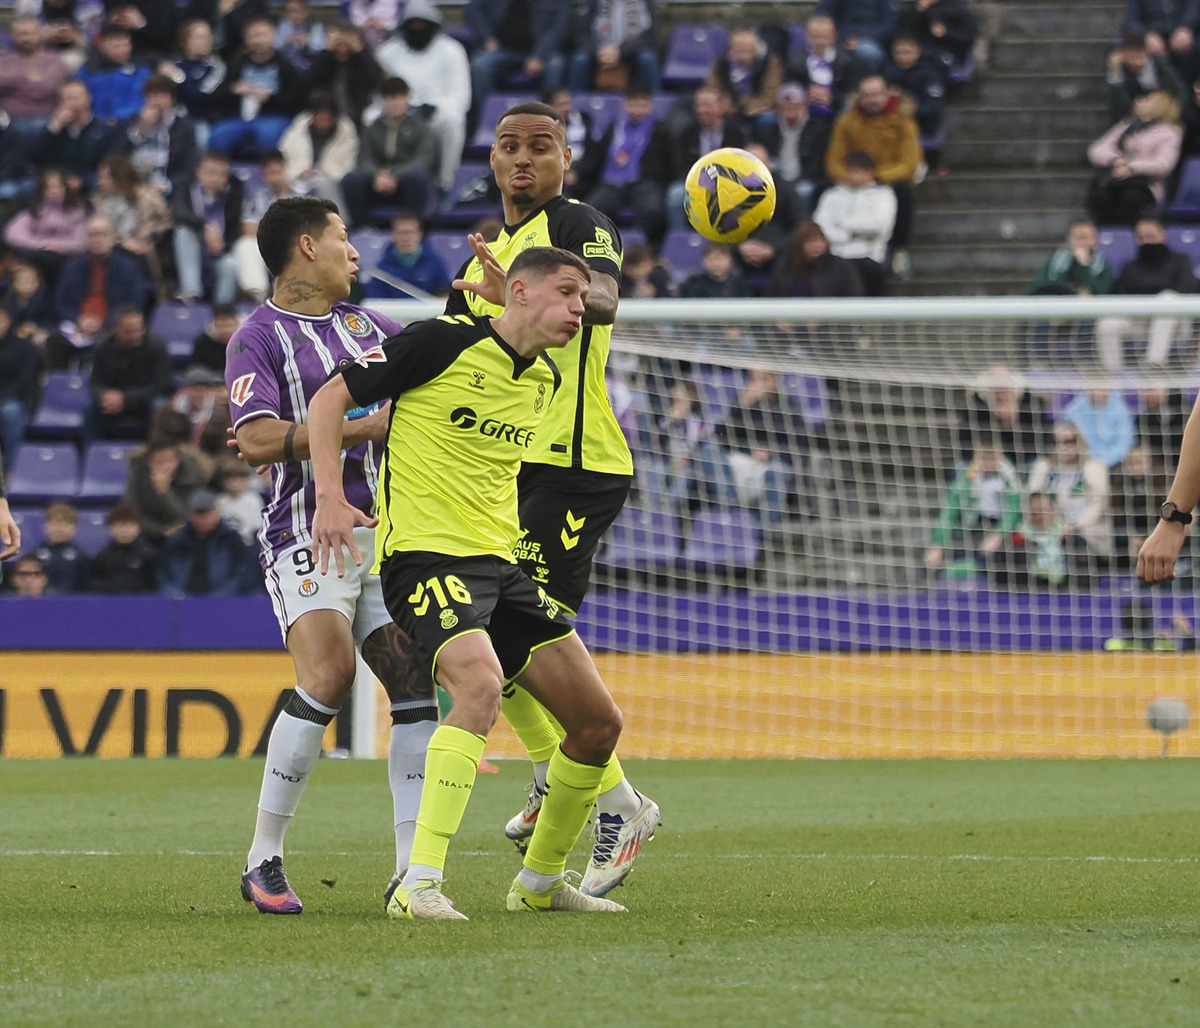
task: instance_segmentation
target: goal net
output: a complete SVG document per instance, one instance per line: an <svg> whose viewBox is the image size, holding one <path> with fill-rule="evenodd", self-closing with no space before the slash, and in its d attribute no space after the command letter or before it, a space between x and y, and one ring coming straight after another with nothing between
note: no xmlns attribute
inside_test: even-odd
<svg viewBox="0 0 1200 1028"><path fill-rule="evenodd" d="M1131 573L1138 544L1155 524L1199 382L1194 324L1200 325L1200 303L1186 298L1023 298L998 300L634 301L622 303L609 364L609 395L634 454L636 473L631 499L603 543L578 627L627 717L622 754L653 757L1145 756L1161 753L1165 738L1148 723L1154 701L1195 699L1197 619L1193 594L1194 553L1188 544L1171 585L1144 590ZM1153 710L1173 753L1200 753L1176 706ZM519 756L516 740L499 730L488 752ZM398 303L388 312L408 320L425 309Z"/></svg>

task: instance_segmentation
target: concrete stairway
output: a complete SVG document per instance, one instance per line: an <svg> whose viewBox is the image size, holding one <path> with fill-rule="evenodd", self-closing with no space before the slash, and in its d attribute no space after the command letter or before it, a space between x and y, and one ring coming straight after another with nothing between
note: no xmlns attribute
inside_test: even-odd
<svg viewBox="0 0 1200 1028"><path fill-rule="evenodd" d="M1124 0L1011 0L1002 4L976 4L988 41L986 62L972 82L953 95L948 106L949 141L943 155L950 174L930 177L920 188L912 250L914 278L897 284L896 291L916 295L1024 294L1034 270L1062 238L1070 221L1080 214L1090 175L1085 149L1107 126L1103 55L1118 36Z"/></svg>

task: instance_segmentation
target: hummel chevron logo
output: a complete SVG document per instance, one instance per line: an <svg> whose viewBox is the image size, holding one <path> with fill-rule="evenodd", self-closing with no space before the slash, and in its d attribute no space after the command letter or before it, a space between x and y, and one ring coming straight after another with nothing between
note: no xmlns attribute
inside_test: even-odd
<svg viewBox="0 0 1200 1028"><path fill-rule="evenodd" d="M566 522L567 526L560 534L560 539L565 550L570 550L577 546L579 541L579 536L570 533L579 533L586 521L586 516L576 518L569 509L566 513Z"/></svg>

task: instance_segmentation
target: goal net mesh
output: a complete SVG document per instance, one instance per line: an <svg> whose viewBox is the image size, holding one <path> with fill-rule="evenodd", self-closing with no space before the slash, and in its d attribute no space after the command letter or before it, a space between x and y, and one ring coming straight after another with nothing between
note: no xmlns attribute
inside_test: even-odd
<svg viewBox="0 0 1200 1028"><path fill-rule="evenodd" d="M1147 721L1154 700L1194 698L1196 666L1191 546L1186 546L1173 584L1144 590L1131 573L1138 545L1157 520L1195 392L1196 347L1189 319L1128 317L1130 306L1052 302L968 307L939 301L846 305L818 303L667 304L624 304L609 361L609 396L635 456L636 476L630 500L602 545L578 626L627 718L621 753L652 757L1146 756L1161 753L1165 739ZM1187 729L1169 718L1171 753L1200 752ZM501 729L488 752L518 756L520 747Z"/></svg>

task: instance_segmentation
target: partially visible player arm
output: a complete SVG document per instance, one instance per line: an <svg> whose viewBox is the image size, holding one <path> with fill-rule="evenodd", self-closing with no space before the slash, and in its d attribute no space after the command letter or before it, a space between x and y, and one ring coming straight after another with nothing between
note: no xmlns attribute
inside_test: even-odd
<svg viewBox="0 0 1200 1028"><path fill-rule="evenodd" d="M20 529L13 518L10 511L4 488L4 469L2 457L0 457L0 560L4 560L13 556L19 551L21 543L21 536Z"/></svg>
<svg viewBox="0 0 1200 1028"><path fill-rule="evenodd" d="M269 417L261 417L241 423L236 432L236 438L241 457L252 467L284 462L310 460L309 429L307 424L297 424ZM386 438L390 413L390 404L385 404L372 414L346 422L343 430L342 447L348 448L366 441L381 440Z"/></svg>
<svg viewBox="0 0 1200 1028"><path fill-rule="evenodd" d="M1157 525L1140 549L1135 573L1145 584L1152 584L1175 577L1174 568L1187 533L1187 526L1160 519ZM1191 512L1200 500L1200 398L1188 419L1177 465L1176 475L1166 498L1175 504L1180 511Z"/></svg>
<svg viewBox="0 0 1200 1028"><path fill-rule="evenodd" d="M343 489L341 459L345 413L356 405L342 376L337 375L321 388L311 402L308 412L308 443L316 490L316 508L312 527L313 554L323 576L327 573L331 551L335 561L339 578L344 578L346 566L343 546L348 548L356 566L361 566L362 558L353 537L353 529L358 526L372 527L378 522L347 502Z"/></svg>
<svg viewBox="0 0 1200 1028"><path fill-rule="evenodd" d="M619 283L611 276L593 269L583 319L583 325L609 325L615 323L619 298Z"/></svg>

